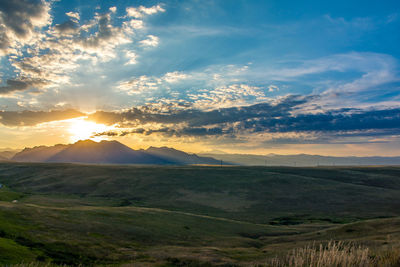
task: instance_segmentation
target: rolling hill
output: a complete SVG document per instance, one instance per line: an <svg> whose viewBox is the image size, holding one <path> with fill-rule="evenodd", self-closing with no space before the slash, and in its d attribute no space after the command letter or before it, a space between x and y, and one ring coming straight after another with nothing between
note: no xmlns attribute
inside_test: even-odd
<svg viewBox="0 0 400 267"><path fill-rule="evenodd" d="M128 264L150 266L264 266L267 259L286 254L290 249L305 247L311 244L325 244L333 240L342 240L368 246L374 259L383 254L386 260L391 248L400 248L400 167L316 167L310 168L225 166L165 166L95 165L56 163L14 163L0 163L0 181L4 186L0 190L0 252L0 264L38 261L37 265L27 266L45 266L42 262L49 262L66 266L132 266ZM393 259L398 261L398 249L393 251ZM372 266L398 266L377 264Z"/></svg>

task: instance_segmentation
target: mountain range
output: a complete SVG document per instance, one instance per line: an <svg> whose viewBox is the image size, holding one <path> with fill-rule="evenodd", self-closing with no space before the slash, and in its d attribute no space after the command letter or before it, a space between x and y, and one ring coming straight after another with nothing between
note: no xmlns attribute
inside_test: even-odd
<svg viewBox="0 0 400 267"><path fill-rule="evenodd" d="M165 147L151 147L145 150L135 150L117 141L102 141L98 143L90 140L84 140L68 145L60 144L53 146L39 146L31 148L26 148L19 152L14 150L6 149L0 150L0 161L39 162L59 162L82 163L115 164L144 164L167 165L187 165L194 164L221 165L274 166L316 166L323 165L327 166L362 165L400 165L400 157L340 157L300 154L294 155L284 155L270 154L266 155L236 154L219 153L219 152L209 153L191 154L171 148Z"/></svg>
<svg viewBox="0 0 400 267"><path fill-rule="evenodd" d="M309 166L349 166L372 165L400 165L400 157L381 157L377 156L367 157L357 157L353 156L341 157L314 155L303 154L291 155L280 155L274 154L262 155L240 154L205 153L199 153L200 156L210 157L237 165L258 166L300 166L304 167Z"/></svg>
<svg viewBox="0 0 400 267"><path fill-rule="evenodd" d="M151 147L146 150L135 150L117 141L107 141L95 142L91 140L83 140L69 145L39 146L31 148L26 148L12 157L10 160L22 162L48 162L83 163L114 164L151 164L164 165L168 164L175 165L200 164L205 164L212 165L221 164L221 162L210 157L200 157L194 154L190 154L170 148L164 147L159 148Z"/></svg>
<svg viewBox="0 0 400 267"><path fill-rule="evenodd" d="M6 161L11 159L15 154L19 152L19 150L7 148L3 149L0 149L0 161Z"/></svg>

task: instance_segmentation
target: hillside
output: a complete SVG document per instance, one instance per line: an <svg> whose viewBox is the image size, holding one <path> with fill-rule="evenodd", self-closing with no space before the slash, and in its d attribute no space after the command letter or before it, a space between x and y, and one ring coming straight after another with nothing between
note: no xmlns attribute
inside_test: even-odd
<svg viewBox="0 0 400 267"><path fill-rule="evenodd" d="M392 250L400 247L400 167L327 167L311 168L227 166L223 167L197 166L163 166L93 165L55 163L0 163L0 182L4 185L0 190L0 252L0 264L39 261L38 266L44 261L74 266L85 265L125 266L130 264L150 266L208 266L265 264L266 260L279 255L286 255L290 249L303 247L312 244L325 244L332 240L342 240L368 246L370 253L376 260L383 254L387 262Z"/></svg>
<svg viewBox="0 0 400 267"><path fill-rule="evenodd" d="M144 151L149 154L157 156L168 159L173 162L175 162L179 163L183 165L194 164L201 164L218 165L222 162L211 157L201 157L195 154L189 154L172 148L164 147L156 148L158 147L151 147Z"/></svg>
<svg viewBox="0 0 400 267"><path fill-rule="evenodd" d="M102 141L98 143L90 140L84 140L68 145L42 146L31 148L26 148L12 157L12 160L20 162L43 162L86 163L109 164L148 164L165 165L210 164L220 164L220 161L207 157L203 157L168 148L150 148L147 150L134 150L116 141Z"/></svg>
<svg viewBox="0 0 400 267"><path fill-rule="evenodd" d="M286 215L307 217L311 214L317 214L322 218L337 217L341 220L352 220L356 218L369 218L377 216L400 216L400 168L345 167L329 168L241 167L236 166L224 167L150 167L85 165L54 164L13 164L0 166L1 182L14 188L28 193L65 194L72 194L77 196L124 200L125 202L157 208L165 208L218 216L261 223L270 223L279 218Z"/></svg>

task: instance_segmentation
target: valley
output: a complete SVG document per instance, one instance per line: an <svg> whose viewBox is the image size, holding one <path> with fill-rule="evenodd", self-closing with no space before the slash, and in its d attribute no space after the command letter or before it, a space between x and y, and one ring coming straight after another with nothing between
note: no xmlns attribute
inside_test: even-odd
<svg viewBox="0 0 400 267"><path fill-rule="evenodd" d="M377 254L400 246L400 167L321 167L317 168L214 166L148 166L50 163L1 163L0 168L0 183L5 185L0 190L0 249L8 252L0 254L0 262L10 264L23 262L51 262L55 264L80 265L136 264L145 265L242 265L263 264L269 259L278 255L284 255L292 249L306 246L315 242L326 244L333 240L348 241L367 246Z"/></svg>

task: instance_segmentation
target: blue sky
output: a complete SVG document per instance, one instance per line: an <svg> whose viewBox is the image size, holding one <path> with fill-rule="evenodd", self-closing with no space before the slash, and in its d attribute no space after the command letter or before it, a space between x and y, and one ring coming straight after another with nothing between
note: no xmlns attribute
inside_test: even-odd
<svg viewBox="0 0 400 267"><path fill-rule="evenodd" d="M37 135L47 129L49 123L90 115L86 119L112 126L112 130L95 135L120 139L126 143L142 147L159 144L172 146L195 143L196 151L218 149L233 152L272 152L293 153L302 152L330 154L396 154L400 146L398 129L400 101L399 59L400 55L400 4L396 1L336 1L329 3L322 1L67 1L16 0L12 2L0 1L1 42L0 133L5 138L16 131L27 133L9 143L3 141L0 146L22 147L22 142L32 144L39 141ZM198 118L212 114L222 119L217 122L202 120L201 124L193 122L190 114ZM238 110L247 110L252 115L233 121L226 113L238 114ZM68 141L59 131L47 144ZM366 122L359 124L353 121L357 119ZM309 123L321 120L316 126ZM359 126L351 127L344 122Z"/></svg>

